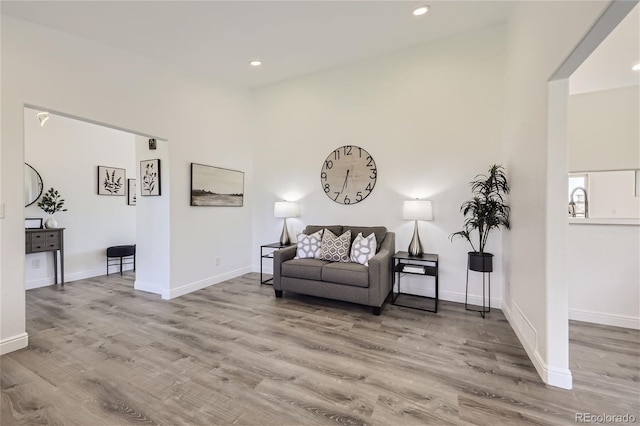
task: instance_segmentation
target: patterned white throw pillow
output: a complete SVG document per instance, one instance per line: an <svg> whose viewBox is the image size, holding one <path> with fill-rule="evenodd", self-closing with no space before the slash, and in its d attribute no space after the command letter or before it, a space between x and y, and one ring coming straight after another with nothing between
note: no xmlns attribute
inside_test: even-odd
<svg viewBox="0 0 640 426"><path fill-rule="evenodd" d="M297 233L297 251L295 259L312 258L319 258L320 255L323 230L320 230L312 234L308 235L301 233Z"/></svg>
<svg viewBox="0 0 640 426"><path fill-rule="evenodd" d="M349 253L350 255L351 235L351 231L349 230L338 237L329 230L328 229L324 229L321 248L320 259L336 262L350 262Z"/></svg>
<svg viewBox="0 0 640 426"><path fill-rule="evenodd" d="M368 266L368 262L375 254L377 244L375 234L373 233L365 238L362 233L358 233L352 245L351 250L350 258L351 262L353 262Z"/></svg>

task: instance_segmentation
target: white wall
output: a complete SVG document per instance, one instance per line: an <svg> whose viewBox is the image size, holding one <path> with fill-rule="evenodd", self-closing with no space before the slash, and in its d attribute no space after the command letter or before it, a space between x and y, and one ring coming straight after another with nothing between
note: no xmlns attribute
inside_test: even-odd
<svg viewBox="0 0 640 426"><path fill-rule="evenodd" d="M569 171L607 170L636 169L640 168L640 85L573 95L569 96Z"/></svg>
<svg viewBox="0 0 640 426"><path fill-rule="evenodd" d="M569 314L571 319L609 325L640 329L640 269L637 264L640 257L640 226L573 224L569 227L569 244L568 267L571 272L569 276Z"/></svg>
<svg viewBox="0 0 640 426"><path fill-rule="evenodd" d="M512 231L503 234L503 248L505 267L505 313L544 381L560 387L571 387L571 376L568 366L568 291L566 282L561 279L557 282L553 277L565 275L560 264L549 265L548 253L554 253L553 246L566 244L566 223L557 227L557 221L566 220L566 148L563 140L550 139L548 133L548 80L586 33L605 7L608 2L517 2L507 30L507 82L505 112L504 157L511 181ZM559 203L554 197L551 203L547 196L551 188L558 188ZM568 91L568 82L565 87L561 84L556 89Z"/></svg>
<svg viewBox="0 0 640 426"><path fill-rule="evenodd" d="M24 243L23 165L24 155L23 107L27 104L109 125L168 141L168 170L172 171L166 193L170 203L169 210L154 216L162 233L144 236L158 248L159 255L145 266L140 258L139 268L157 267L166 272L150 285L166 297L173 297L183 291L192 290L250 270L251 256L251 196L246 197L243 208L189 208L189 163L193 161L245 171L251 170L253 162L249 153L250 92L183 74L171 69L171 64L163 64L3 15L1 28L2 58L1 68L2 202L6 204L6 218L1 221L0 351L4 353L27 345L25 329ZM221 256L221 266L210 261L217 253ZM136 243L143 244L138 234Z"/></svg>
<svg viewBox="0 0 640 426"><path fill-rule="evenodd" d="M258 270L258 246L278 240L283 221L273 217L273 203L283 199L299 202L302 211L300 217L289 221L293 236L307 224L383 225L396 233L396 250L406 250L411 238L414 224L401 218L403 200L419 197L433 201L434 221L420 223L424 251L440 255L440 297L447 300L464 301L468 242L461 240L449 242L449 235L461 228L463 218L459 210L461 203L470 197L469 181L501 160L504 78L504 26L497 26L286 82L255 91L257 124L254 151L256 180L255 185L253 260ZM335 203L324 194L320 182L321 165L331 151L338 147L352 144L364 148L374 157L378 171L377 183L372 193L361 203L347 206ZM500 233L493 233L487 250L495 254L497 264L492 279L492 296L498 307L502 296ZM416 279L411 287L418 294L428 293L434 284ZM482 294L478 284L472 291L476 296Z"/></svg>
<svg viewBox="0 0 640 426"><path fill-rule="evenodd" d="M635 196L635 170L623 170L617 171L587 173L589 190L589 218L617 218L621 219L640 218L640 197Z"/></svg>
<svg viewBox="0 0 640 426"><path fill-rule="evenodd" d="M126 169L126 178L136 178L134 136L128 133L64 117L52 115L44 126L40 126L36 110L24 108L25 161L35 168L42 177L45 192L52 187L58 190L65 200L65 207L68 211L54 214L59 226L65 228L65 282L106 274L105 248L110 246L135 243L136 208L127 204L127 196L97 196L97 165ZM27 254L25 266L25 285L27 289L53 284L53 257L50 252ZM25 217L39 217L47 219L48 215L35 203L25 208ZM40 268L34 268L34 261L40 261ZM109 272L116 272L118 268L111 268ZM132 269L131 264L124 269Z"/></svg>

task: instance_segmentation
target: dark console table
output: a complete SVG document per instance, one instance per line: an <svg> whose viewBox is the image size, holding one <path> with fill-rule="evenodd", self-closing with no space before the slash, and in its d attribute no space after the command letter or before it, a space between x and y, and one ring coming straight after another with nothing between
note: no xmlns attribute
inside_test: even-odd
<svg viewBox="0 0 640 426"><path fill-rule="evenodd" d="M55 284L58 284L58 251L60 254L60 276L61 285L64 286L64 228L53 228L49 229L25 229L26 235L25 241L26 241L25 254L53 251L54 267L54 274Z"/></svg>

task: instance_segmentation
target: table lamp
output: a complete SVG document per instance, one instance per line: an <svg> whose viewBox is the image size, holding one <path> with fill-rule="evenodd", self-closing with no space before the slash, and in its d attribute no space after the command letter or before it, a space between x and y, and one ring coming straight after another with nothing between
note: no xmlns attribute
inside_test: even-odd
<svg viewBox="0 0 640 426"><path fill-rule="evenodd" d="M284 218L284 221L282 233L280 237L280 243L283 245L288 245L290 242L286 219L293 217L297 217L299 214L298 207L296 203L284 201L279 202L275 202L274 207L274 217L279 218Z"/></svg>
<svg viewBox="0 0 640 426"><path fill-rule="evenodd" d="M431 201L415 199L417 200L410 200L404 201L402 216L404 220L414 220L415 224L413 237L408 247L408 251L411 256L418 256L423 254L422 245L419 236L418 220L433 220L432 206Z"/></svg>

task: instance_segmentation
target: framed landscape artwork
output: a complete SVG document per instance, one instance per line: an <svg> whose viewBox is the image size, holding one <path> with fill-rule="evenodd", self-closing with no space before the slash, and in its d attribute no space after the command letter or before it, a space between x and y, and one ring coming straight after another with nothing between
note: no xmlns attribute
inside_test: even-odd
<svg viewBox="0 0 640 426"><path fill-rule="evenodd" d="M105 166L98 166L98 195L124 196L126 193L126 189L125 185L126 181L126 170L121 168L117 168Z"/></svg>
<svg viewBox="0 0 640 426"><path fill-rule="evenodd" d="M232 207L243 207L244 179L244 172L199 164L191 163L191 206L209 206Z"/></svg>
<svg viewBox="0 0 640 426"><path fill-rule="evenodd" d="M160 159L153 159L151 160L145 160L140 162L141 196L161 196Z"/></svg>
<svg viewBox="0 0 640 426"><path fill-rule="evenodd" d="M135 206L136 204L137 195L136 190L136 179L128 179L127 182L128 186L127 191L127 204Z"/></svg>

